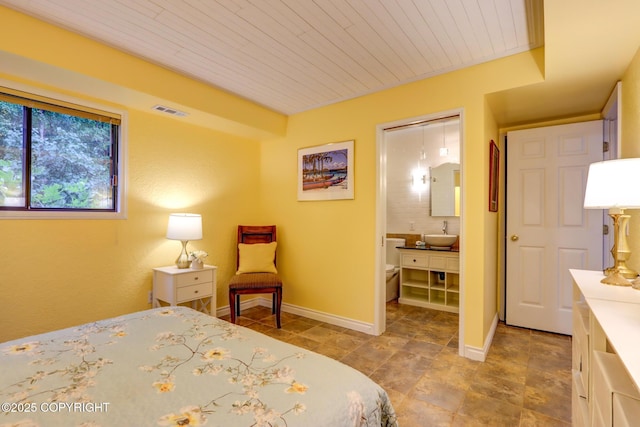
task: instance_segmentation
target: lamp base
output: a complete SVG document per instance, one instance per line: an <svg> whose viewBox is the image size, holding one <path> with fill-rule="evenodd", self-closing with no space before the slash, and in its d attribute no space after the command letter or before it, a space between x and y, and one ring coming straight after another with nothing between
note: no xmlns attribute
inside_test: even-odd
<svg viewBox="0 0 640 427"><path fill-rule="evenodd" d="M607 276L613 274L616 270L617 269L618 274L625 278L630 280L632 279L636 279L638 276L638 272L634 270L627 267L624 264L620 266L616 268L617 267L612 267L606 268L603 273Z"/></svg>
<svg viewBox="0 0 640 427"><path fill-rule="evenodd" d="M618 208L609 208L609 215L612 220L614 232L613 246L611 252L614 262L614 266L604 270L605 278L600 282L608 285L625 286L631 286L631 282L627 279L634 279L638 276L637 272L627 267L626 262L629 258L631 254L628 244L625 232L630 216L624 213L624 209Z"/></svg>
<svg viewBox="0 0 640 427"><path fill-rule="evenodd" d="M186 247L188 241L181 241L182 245L182 249L180 254L176 260L176 264L177 268L181 269L185 269L190 267L191 262L189 259L189 255L187 254Z"/></svg>
<svg viewBox="0 0 640 427"><path fill-rule="evenodd" d="M601 283L609 285L620 286L631 286L632 284L628 279L624 277L620 271L615 268L605 272L606 276L601 281Z"/></svg>
<svg viewBox="0 0 640 427"><path fill-rule="evenodd" d="M629 279L634 279L638 277L638 272L628 267L624 269L621 269L620 273L626 278Z"/></svg>

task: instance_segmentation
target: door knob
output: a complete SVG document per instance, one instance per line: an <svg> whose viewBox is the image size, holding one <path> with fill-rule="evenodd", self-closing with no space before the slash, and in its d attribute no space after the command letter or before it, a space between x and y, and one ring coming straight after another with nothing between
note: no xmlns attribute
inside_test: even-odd
<svg viewBox="0 0 640 427"><path fill-rule="evenodd" d="M515 241L519 240L519 236L516 234L515 234L510 237L511 241Z"/></svg>

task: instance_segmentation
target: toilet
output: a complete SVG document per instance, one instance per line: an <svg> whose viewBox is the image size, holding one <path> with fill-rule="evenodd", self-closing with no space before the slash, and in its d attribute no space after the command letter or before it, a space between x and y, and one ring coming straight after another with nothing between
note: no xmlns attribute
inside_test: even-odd
<svg viewBox="0 0 640 427"><path fill-rule="evenodd" d="M399 298L399 283L400 261L400 254L396 247L400 246L404 246L406 242L405 239L399 238L386 238L386 302Z"/></svg>

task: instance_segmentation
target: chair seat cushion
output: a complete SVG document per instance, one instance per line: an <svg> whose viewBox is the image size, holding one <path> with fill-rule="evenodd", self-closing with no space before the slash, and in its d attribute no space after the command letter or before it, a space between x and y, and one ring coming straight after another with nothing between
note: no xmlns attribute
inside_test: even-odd
<svg viewBox="0 0 640 427"><path fill-rule="evenodd" d="M229 282L229 289L248 289L268 287L282 287L282 280L277 274L260 272L258 273L243 273L234 275Z"/></svg>

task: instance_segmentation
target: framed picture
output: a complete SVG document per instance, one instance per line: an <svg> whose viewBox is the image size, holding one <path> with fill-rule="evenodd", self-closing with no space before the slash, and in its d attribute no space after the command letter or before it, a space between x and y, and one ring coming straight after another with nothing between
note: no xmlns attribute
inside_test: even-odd
<svg viewBox="0 0 640 427"><path fill-rule="evenodd" d="M491 140L490 145L490 163L489 174L490 172L489 181L489 211L494 212L498 212L499 184L499 161L500 155L499 150L497 146L493 140Z"/></svg>
<svg viewBox="0 0 640 427"><path fill-rule="evenodd" d="M298 174L297 179L298 201L354 199L354 140L346 141L299 149L298 154Z"/></svg>

